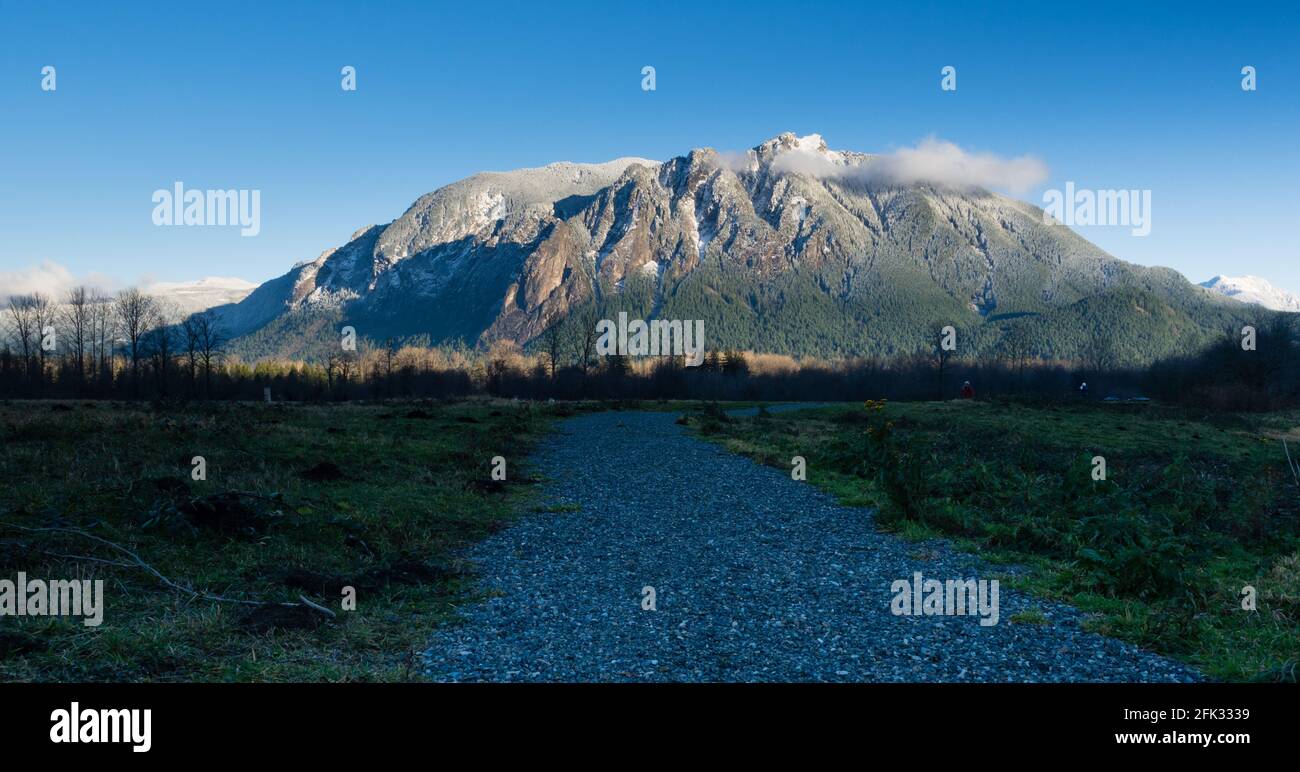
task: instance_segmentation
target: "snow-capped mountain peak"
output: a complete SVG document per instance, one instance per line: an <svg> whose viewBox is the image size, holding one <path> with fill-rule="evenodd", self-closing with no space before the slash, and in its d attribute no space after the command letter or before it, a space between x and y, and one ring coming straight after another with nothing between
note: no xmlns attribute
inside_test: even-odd
<svg viewBox="0 0 1300 772"><path fill-rule="evenodd" d="M185 282L154 282L145 285L140 289L147 294L167 299L183 314L197 313L211 307L229 304L238 303L250 294L259 285L236 277L206 277L198 280Z"/></svg>
<svg viewBox="0 0 1300 772"><path fill-rule="evenodd" d="M1199 285L1212 291L1245 303L1254 303L1273 310L1296 312L1300 312L1300 296L1283 289L1275 287L1263 278L1249 275L1238 277L1219 275Z"/></svg>
<svg viewBox="0 0 1300 772"><path fill-rule="evenodd" d="M878 354L925 350L929 326L944 319L1003 316L1051 343L1053 356L1072 357L1087 341L1060 332L1102 292L1110 324L1118 312L1130 339L1143 339L1150 359L1181 352L1182 340L1172 329L1220 323L1227 300L1211 298L1175 271L1126 264L1066 230L1046 226L1037 207L985 190L981 180L1006 178L1003 167L1019 165L941 143L880 155L830 148L820 135L783 133L738 154L701 147L659 163L631 157L602 164L558 163L531 169L476 174L423 195L394 221L359 231L349 242L266 283L220 316L229 336L236 339L266 328L281 330L283 356L332 344L309 317L318 312L340 315L374 340L426 335L429 341L485 345L508 339L524 346L557 324L582 323L573 312L608 308L612 302L642 303L655 318L713 319L713 346L759 347L794 355ZM1164 304L1168 314L1127 313L1136 301Z"/></svg>

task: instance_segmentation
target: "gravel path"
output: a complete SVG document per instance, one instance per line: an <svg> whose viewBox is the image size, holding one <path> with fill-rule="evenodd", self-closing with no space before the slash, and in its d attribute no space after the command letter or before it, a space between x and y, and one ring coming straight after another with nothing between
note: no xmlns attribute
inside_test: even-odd
<svg viewBox="0 0 1300 772"><path fill-rule="evenodd" d="M528 513L515 525L473 546L466 555L477 563L486 600L462 607L464 621L438 630L425 658L428 677L440 681L1188 681L1200 678L1187 667L1122 642L1079 630L1077 611L1000 588L999 623L982 627L979 616L897 616L891 613L891 583L920 571L926 579L992 578L1010 571L939 543L910 543L874 530L869 511L843 507L810 485L693 437L669 413L607 412L568 418L531 461L545 481L543 505L566 511ZM1015 624L1010 617L1029 608L1042 611L1049 624ZM643 587L655 587L657 610L643 610Z"/></svg>

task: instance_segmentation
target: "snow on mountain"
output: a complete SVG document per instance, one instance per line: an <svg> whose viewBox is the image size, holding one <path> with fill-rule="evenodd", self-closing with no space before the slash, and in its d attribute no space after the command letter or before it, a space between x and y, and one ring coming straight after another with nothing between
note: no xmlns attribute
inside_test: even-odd
<svg viewBox="0 0 1300 772"><path fill-rule="evenodd" d="M1245 303L1254 303L1273 310L1295 312L1300 312L1300 296L1272 285L1265 279L1254 276L1231 277L1223 275L1219 275L1199 285L1214 292Z"/></svg>
<svg viewBox="0 0 1300 772"><path fill-rule="evenodd" d="M175 304L177 310L186 315L199 312L215 306L238 303L260 285L235 277L207 277L198 280L185 282L156 282L144 285L141 290L150 295L168 300Z"/></svg>
<svg viewBox="0 0 1300 772"><path fill-rule="evenodd" d="M334 345L328 338L345 323L372 340L418 338L483 346L505 338L525 345L578 310L634 303L657 318L709 319L713 346L823 356L878 354L927 350L936 324L966 324L973 350L995 350L1012 326L1043 345L1036 356L1071 358L1088 342L1073 332L1102 319L1113 326L1116 348L1147 359L1194 349L1247 312L1236 302L1200 290L1174 270L1125 264L1067 229L1046 225L1041 209L982 188L983 176L1000 183L1017 175L1019 159L1004 162L946 145L897 157L831 149L820 135L783 133L739 154L699 147L663 163L628 157L602 164L557 163L538 168L476 174L423 195L393 222L361 228L345 243L262 285L237 304L218 310L227 335L236 339L266 330L251 343L287 357Z"/></svg>
<svg viewBox="0 0 1300 772"><path fill-rule="evenodd" d="M483 234L503 221L513 226L534 225L554 215L556 205L574 204L617 181L630 166L638 165L656 168L660 163L642 158L626 157L599 164L560 162L537 168L481 173L448 185L420 198L399 218L385 228L375 249L375 256L383 263L392 264L431 247Z"/></svg>

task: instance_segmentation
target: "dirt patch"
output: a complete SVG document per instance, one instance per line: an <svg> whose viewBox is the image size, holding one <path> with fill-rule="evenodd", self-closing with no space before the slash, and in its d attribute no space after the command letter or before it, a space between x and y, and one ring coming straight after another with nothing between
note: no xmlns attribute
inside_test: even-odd
<svg viewBox="0 0 1300 772"><path fill-rule="evenodd" d="M184 496L190 494L190 485L183 479L176 476L166 476L152 479L153 486L160 492L168 495L177 496Z"/></svg>
<svg viewBox="0 0 1300 772"><path fill-rule="evenodd" d="M321 597L340 597L345 586L357 587L357 580L337 574L320 572L303 568L295 568L285 572L279 581L287 587L299 590L309 594Z"/></svg>
<svg viewBox="0 0 1300 772"><path fill-rule="evenodd" d="M390 585L405 585L442 583L470 575L468 567L458 563L430 563L423 560L404 558L385 565L375 566L353 575L318 571L306 568L293 568L283 573L280 581L287 587L322 597L340 597L344 588L351 587L361 591L374 591Z"/></svg>
<svg viewBox="0 0 1300 772"><path fill-rule="evenodd" d="M366 572L365 579L377 585L400 584L413 584L443 582L469 575L470 571L465 567L456 563L446 563L432 564L421 560L403 559L386 566L377 567Z"/></svg>
<svg viewBox="0 0 1300 772"><path fill-rule="evenodd" d="M224 492L182 501L168 501L156 507L145 520L144 527L162 526L170 530L187 527L214 531L226 535L257 536L265 533L277 516L262 513L247 505L239 492Z"/></svg>
<svg viewBox="0 0 1300 772"><path fill-rule="evenodd" d="M263 634L279 630L314 630L328 620L329 616L307 606L288 606L277 604L264 604L251 608L243 614L238 623L241 628L256 634Z"/></svg>
<svg viewBox="0 0 1300 772"><path fill-rule="evenodd" d="M493 480L473 479L468 482L467 488L483 493L499 494L507 491L507 482L499 480Z"/></svg>
<svg viewBox="0 0 1300 772"><path fill-rule="evenodd" d="M378 558L379 554L365 539L358 535L350 534L345 537L345 546L359 551L371 558Z"/></svg>
<svg viewBox="0 0 1300 772"><path fill-rule="evenodd" d="M42 651L47 648L47 643L26 632L18 630L0 630L0 660L5 660L32 652Z"/></svg>
<svg viewBox="0 0 1300 772"><path fill-rule="evenodd" d="M238 493L221 493L191 500L180 507L180 511L197 527L213 529L225 533L263 533L269 525L268 518L245 504Z"/></svg>
<svg viewBox="0 0 1300 772"><path fill-rule="evenodd" d="M323 461L308 469L304 470L299 475L305 479L320 482L341 480L347 478L345 474L334 462Z"/></svg>

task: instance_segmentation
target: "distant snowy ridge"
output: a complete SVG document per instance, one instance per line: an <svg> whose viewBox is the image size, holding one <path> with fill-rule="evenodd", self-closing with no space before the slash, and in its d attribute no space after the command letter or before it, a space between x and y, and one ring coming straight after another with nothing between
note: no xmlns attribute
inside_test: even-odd
<svg viewBox="0 0 1300 772"><path fill-rule="evenodd" d="M1295 312L1300 312L1300 296L1272 285L1265 279L1253 276L1232 277L1219 275L1199 284L1215 293L1246 303L1254 303L1272 310Z"/></svg>
<svg viewBox="0 0 1300 772"><path fill-rule="evenodd" d="M179 311L186 315L199 312L215 306L238 303L260 285L235 277L207 277L198 280L185 282L155 282L144 285L141 289L147 294L167 300L174 304Z"/></svg>

